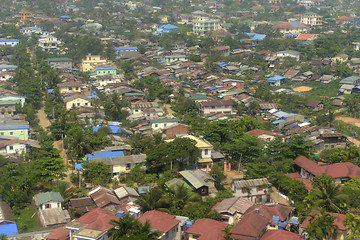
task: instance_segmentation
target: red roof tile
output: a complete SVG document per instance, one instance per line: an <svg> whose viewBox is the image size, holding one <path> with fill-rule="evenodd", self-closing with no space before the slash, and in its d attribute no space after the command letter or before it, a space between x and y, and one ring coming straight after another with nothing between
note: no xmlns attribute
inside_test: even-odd
<svg viewBox="0 0 360 240"><path fill-rule="evenodd" d="M297 40L305 41L313 39L315 36L315 34L308 34L300 33L296 39Z"/></svg>
<svg viewBox="0 0 360 240"><path fill-rule="evenodd" d="M68 228L67 230L65 226L64 227L60 227L56 229L52 232L44 237L46 238L44 239L55 240L64 240L68 239L68 236L70 231Z"/></svg>
<svg viewBox="0 0 360 240"><path fill-rule="evenodd" d="M186 233L200 235L199 240L224 240L224 232L223 230L228 224L214 220L210 219L198 219L188 230L187 228Z"/></svg>
<svg viewBox="0 0 360 240"><path fill-rule="evenodd" d="M6 72L2 72L1 71L0 76L6 75L10 75L14 76L17 74L12 72L8 72L4 71Z"/></svg>
<svg viewBox="0 0 360 240"><path fill-rule="evenodd" d="M277 137L284 137L284 135L280 133L276 132L272 132L260 129L253 129L255 130L251 130L246 133L250 135L254 135L258 136L264 134L265 134Z"/></svg>
<svg viewBox="0 0 360 240"><path fill-rule="evenodd" d="M177 220L176 220L174 215L169 214L155 210L151 210L151 211L146 212L137 220L143 224L147 223L146 222L146 221L150 221L151 228L155 229L163 233L167 233L169 231L174 227L181 221Z"/></svg>
<svg viewBox="0 0 360 240"><path fill-rule="evenodd" d="M117 220L120 218L116 216L116 213L111 211L99 208L97 208L87 213L75 221L89 224L85 226L85 228L90 229L101 231L109 230L114 226L110 224L111 219L112 220Z"/></svg>
<svg viewBox="0 0 360 240"><path fill-rule="evenodd" d="M253 211L253 212L247 214L243 216L242 217L240 221L234 226L230 232L231 236L229 237L232 239L244 239L244 237L248 237L245 239L259 239L265 230L267 225L269 222L267 218Z"/></svg>
<svg viewBox="0 0 360 240"><path fill-rule="evenodd" d="M229 50L229 47L227 46L221 46L217 47L210 49L210 51L218 51Z"/></svg>
<svg viewBox="0 0 360 240"><path fill-rule="evenodd" d="M261 240L275 240L273 239L280 240L302 240L301 236L298 234L283 230L269 230L262 236Z"/></svg>
<svg viewBox="0 0 360 240"><path fill-rule="evenodd" d="M337 18L337 20L348 21L350 21L352 19L346 16L341 16Z"/></svg>
<svg viewBox="0 0 360 240"><path fill-rule="evenodd" d="M343 223L343 221L346 219L346 215L337 213L332 213L326 212L329 214L337 218L334 220L334 224L339 227L340 232L345 231L346 229L346 228ZM305 230L308 226L309 222L311 218L311 216L308 216L301 225L301 228L305 228ZM312 215L318 213L320 215L321 215L319 211L313 210L310 214Z"/></svg>

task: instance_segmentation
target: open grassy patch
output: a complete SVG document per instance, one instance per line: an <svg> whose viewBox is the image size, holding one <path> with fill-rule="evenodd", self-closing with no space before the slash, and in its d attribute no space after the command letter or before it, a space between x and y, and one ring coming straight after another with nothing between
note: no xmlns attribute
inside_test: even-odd
<svg viewBox="0 0 360 240"><path fill-rule="evenodd" d="M25 207L25 208L13 211L14 212L14 216L18 227L19 233L31 232L40 230L40 224L39 222L36 214L34 214L33 205L29 205Z"/></svg>

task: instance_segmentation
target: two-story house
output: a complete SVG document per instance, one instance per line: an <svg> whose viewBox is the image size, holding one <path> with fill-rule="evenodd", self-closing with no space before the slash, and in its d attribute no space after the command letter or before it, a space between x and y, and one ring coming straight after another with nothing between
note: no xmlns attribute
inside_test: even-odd
<svg viewBox="0 0 360 240"><path fill-rule="evenodd" d="M39 41L39 46L42 50L47 52L54 51L58 49L58 42L57 38L51 35L49 35L44 38L40 38Z"/></svg>
<svg viewBox="0 0 360 240"><path fill-rule="evenodd" d="M0 46L4 46L13 47L19 43L19 40L17 39L0 39Z"/></svg>
<svg viewBox="0 0 360 240"><path fill-rule="evenodd" d="M236 114L237 113L235 109L233 108L233 104L232 100L216 100L212 101L200 102L200 112L205 115L215 113L234 114Z"/></svg>
<svg viewBox="0 0 360 240"><path fill-rule="evenodd" d="M160 118L158 119L151 119L149 122L151 127L154 132L158 132L169 126L179 123L180 123L180 119L176 118Z"/></svg>
<svg viewBox="0 0 360 240"><path fill-rule="evenodd" d="M252 201L256 203L265 203L270 202L270 197L268 189L269 187L269 183L267 179L265 178L258 178L260 179L241 180L233 181L232 186L233 191L235 196L237 196L247 198Z"/></svg>
<svg viewBox="0 0 360 240"><path fill-rule="evenodd" d="M0 118L0 136L6 136L19 139L22 140L28 140L30 127L28 122L24 120L18 120L10 118L4 117L6 118Z"/></svg>
<svg viewBox="0 0 360 240"><path fill-rule="evenodd" d="M68 82L64 82L60 83L57 85L59 89L60 93L61 94L73 92L78 92L79 94L82 90L82 82L80 81L66 81Z"/></svg>
<svg viewBox="0 0 360 240"><path fill-rule="evenodd" d="M62 197L59 192L44 192L46 193L41 193L34 196L33 200L39 215L39 220L43 227L56 226L65 224L70 221L70 216L67 210L62 209L64 201Z"/></svg>
<svg viewBox="0 0 360 240"><path fill-rule="evenodd" d="M64 101L66 109L69 110L73 108L90 107L92 106L92 102L90 98L81 94L74 94L64 98Z"/></svg>
<svg viewBox="0 0 360 240"><path fill-rule="evenodd" d="M86 57L82 59L81 66L80 70L81 69L84 72L91 71L95 70L96 66L99 65L103 65L107 63L107 59L105 58L103 58L97 55L87 55Z"/></svg>

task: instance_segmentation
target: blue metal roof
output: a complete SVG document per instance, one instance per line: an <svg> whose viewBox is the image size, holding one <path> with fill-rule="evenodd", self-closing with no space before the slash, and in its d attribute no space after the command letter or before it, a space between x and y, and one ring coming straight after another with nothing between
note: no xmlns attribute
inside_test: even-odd
<svg viewBox="0 0 360 240"><path fill-rule="evenodd" d="M161 51L165 49L164 47L158 49L154 52L158 52Z"/></svg>
<svg viewBox="0 0 360 240"><path fill-rule="evenodd" d="M178 27L174 25L170 24L165 24L167 25L163 25L159 27L160 29L169 30L173 30L178 29Z"/></svg>
<svg viewBox="0 0 360 240"><path fill-rule="evenodd" d="M113 152L98 152L86 155L84 156L88 159L95 159L109 157L116 157L125 156L123 152L124 151L115 151Z"/></svg>
<svg viewBox="0 0 360 240"><path fill-rule="evenodd" d="M260 41L264 39L265 37L266 39L266 35L264 34L255 34L251 40L254 41Z"/></svg>
<svg viewBox="0 0 360 240"><path fill-rule="evenodd" d="M15 65L0 65L0 69L15 69L18 67Z"/></svg>
<svg viewBox="0 0 360 240"><path fill-rule="evenodd" d="M48 89L48 93L54 93L54 89Z"/></svg>
<svg viewBox="0 0 360 240"><path fill-rule="evenodd" d="M221 67L229 66L230 64L224 62L220 62L216 64Z"/></svg>
<svg viewBox="0 0 360 240"><path fill-rule="evenodd" d="M222 82L245 82L241 80L228 79L224 79L226 80L222 80Z"/></svg>
<svg viewBox="0 0 360 240"><path fill-rule="evenodd" d="M107 126L109 127L112 134L121 133L119 132L123 131L120 127L112 125ZM97 130L102 126L93 126L93 131L95 132L99 131Z"/></svg>
<svg viewBox="0 0 360 240"><path fill-rule="evenodd" d="M285 77L278 75L275 76L267 79L269 80L273 80L278 81L284 79L285 79Z"/></svg>
<svg viewBox="0 0 360 240"><path fill-rule="evenodd" d="M137 52L138 48L139 47L134 46L136 47L115 47L115 50L136 50Z"/></svg>
<svg viewBox="0 0 360 240"><path fill-rule="evenodd" d="M19 40L17 39L0 39L0 42L19 42Z"/></svg>
<svg viewBox="0 0 360 240"><path fill-rule="evenodd" d="M167 76L158 77L161 79L172 79L176 80L176 78L174 77Z"/></svg>
<svg viewBox="0 0 360 240"><path fill-rule="evenodd" d="M272 123L275 124L275 125L285 121L286 120L277 120Z"/></svg>
<svg viewBox="0 0 360 240"><path fill-rule="evenodd" d="M293 116L302 116L304 115L296 114L290 113L292 114L288 114L284 116L283 117L283 118L287 118Z"/></svg>
<svg viewBox="0 0 360 240"><path fill-rule="evenodd" d="M100 68L96 68L96 70L118 70L118 68L116 67L98 67Z"/></svg>
<svg viewBox="0 0 360 240"><path fill-rule="evenodd" d="M83 170L83 163L79 163L81 164L75 164L75 166L78 171Z"/></svg>
<svg viewBox="0 0 360 240"><path fill-rule="evenodd" d="M0 130L15 130L24 129L28 129L29 131L30 127L29 129L29 125L21 125L17 126L0 126Z"/></svg>
<svg viewBox="0 0 360 240"><path fill-rule="evenodd" d="M20 233L18 231L17 224L15 223L10 223L8 224L0 224L0 235L4 234L8 236L12 235L16 235Z"/></svg>
<svg viewBox="0 0 360 240"><path fill-rule="evenodd" d="M71 17L64 15L62 16L61 17L61 18L66 19L71 19Z"/></svg>

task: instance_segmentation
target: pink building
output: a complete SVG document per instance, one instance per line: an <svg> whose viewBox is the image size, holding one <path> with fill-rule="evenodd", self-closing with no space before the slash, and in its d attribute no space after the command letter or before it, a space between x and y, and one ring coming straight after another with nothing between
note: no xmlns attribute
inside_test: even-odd
<svg viewBox="0 0 360 240"><path fill-rule="evenodd" d="M233 104L232 100L213 100L215 101L200 102L200 109L201 113L205 115L209 114L218 113L231 114L235 114L237 113L235 109L233 109Z"/></svg>

